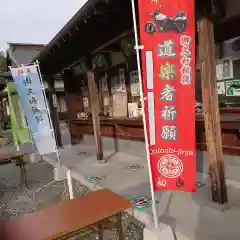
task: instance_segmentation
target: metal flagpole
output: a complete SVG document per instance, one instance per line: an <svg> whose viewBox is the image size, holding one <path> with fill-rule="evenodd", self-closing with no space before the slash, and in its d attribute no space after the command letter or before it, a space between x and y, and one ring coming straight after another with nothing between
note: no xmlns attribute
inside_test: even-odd
<svg viewBox="0 0 240 240"><path fill-rule="evenodd" d="M58 164L59 168L60 166L60 157L58 152L56 139L53 126L51 118L49 106L46 95L45 90L45 88L43 82L39 65L39 61L37 60L35 64L34 64L37 68L40 80L42 87L42 89L43 93L46 106L46 109L48 113L50 125L50 127L52 131L54 137L55 143L56 152Z"/></svg>
<svg viewBox="0 0 240 240"><path fill-rule="evenodd" d="M152 201L152 204L153 220L155 228L158 228L158 223L157 208L155 199L155 195L153 185L153 181L151 167L150 157L149 152L149 148L147 130L146 126L145 109L145 102L144 104L145 99L143 97L143 93L142 76L140 60L140 52L139 50L143 49L143 46L140 46L138 43L138 37L136 20L135 5L135 4L134 0L131 0L132 8L133 23L134 27L135 46L137 61L138 73L139 77L140 93L140 98L142 103L143 115L144 134L145 136L145 146L147 157L148 167L149 171L150 185Z"/></svg>

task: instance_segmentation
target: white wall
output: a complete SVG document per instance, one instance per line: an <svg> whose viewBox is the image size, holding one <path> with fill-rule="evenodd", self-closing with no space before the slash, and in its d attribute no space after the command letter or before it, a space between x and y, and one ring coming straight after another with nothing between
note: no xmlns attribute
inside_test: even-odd
<svg viewBox="0 0 240 240"><path fill-rule="evenodd" d="M17 65L22 64L27 64L31 62L34 58L40 51L40 50L33 49L15 48L11 46L9 46L8 52L10 56L10 58L15 62L13 63Z"/></svg>
<svg viewBox="0 0 240 240"><path fill-rule="evenodd" d="M55 89L64 88L64 84L63 81L57 81L59 80L55 81L54 82Z"/></svg>

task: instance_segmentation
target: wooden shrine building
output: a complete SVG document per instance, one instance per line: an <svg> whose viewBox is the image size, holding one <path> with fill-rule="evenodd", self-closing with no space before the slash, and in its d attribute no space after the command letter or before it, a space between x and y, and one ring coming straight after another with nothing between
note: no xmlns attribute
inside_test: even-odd
<svg viewBox="0 0 240 240"><path fill-rule="evenodd" d="M94 135L97 148L97 160L103 160L103 154L102 137L107 137L118 141L123 140L138 144L144 141L144 137L136 57L134 47L133 22L131 4L131 0L89 0L39 54L34 60L39 60L42 73L54 89L53 78L54 74L62 74L64 82L67 106L67 119L69 123L72 144L83 140L84 135ZM196 112L196 133L197 139L196 144L198 149L207 149L210 154L209 162L212 185L213 200L219 203L227 203L227 197L223 159L223 154L240 155L240 116L240 105L237 85L240 80L237 80L240 69L240 29L238 25L240 21L240 14L235 9L240 9L240 4L238 0L219 1L215 0L204 0L196 2L196 19L197 53L196 102L203 106L203 111ZM54 122L58 122L56 116Z"/></svg>

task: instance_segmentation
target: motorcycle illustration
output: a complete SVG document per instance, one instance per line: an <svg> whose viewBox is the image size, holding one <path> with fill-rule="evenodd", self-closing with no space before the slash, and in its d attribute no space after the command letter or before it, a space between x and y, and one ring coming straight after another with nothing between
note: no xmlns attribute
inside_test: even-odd
<svg viewBox="0 0 240 240"><path fill-rule="evenodd" d="M187 17L185 12L183 11L178 12L175 17L169 18L164 14L160 13L160 8L158 8L152 15L152 20L146 23L145 28L145 32L149 33L147 34L152 34L155 32L165 32L172 31L180 33L184 32L187 26Z"/></svg>

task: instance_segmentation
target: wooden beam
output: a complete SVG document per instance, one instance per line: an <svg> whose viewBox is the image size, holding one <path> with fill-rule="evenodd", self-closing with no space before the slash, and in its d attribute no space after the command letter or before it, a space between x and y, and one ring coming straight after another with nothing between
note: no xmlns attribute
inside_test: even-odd
<svg viewBox="0 0 240 240"><path fill-rule="evenodd" d="M225 171L223 155L221 130L219 109L217 89L216 74L216 68L215 49L214 38L213 23L205 17L201 17L198 21L199 51L201 79L204 116L207 148L209 155L209 168L211 181L212 197L213 201L220 204L224 204L228 202L227 191L225 176Z"/></svg>
<svg viewBox="0 0 240 240"><path fill-rule="evenodd" d="M97 160L103 160L103 153L101 135L100 128L99 109L99 100L97 92L97 86L95 80L95 76L94 72L90 71L87 74L88 81L88 85L90 98L92 115L93 125L93 127L95 139L97 151Z"/></svg>
<svg viewBox="0 0 240 240"><path fill-rule="evenodd" d="M104 113L103 97L103 93L101 84L100 80L102 79L98 78L96 83L97 87L98 92L97 90L99 101L98 99L99 103L99 111L103 113ZM96 78L96 75L95 76Z"/></svg>
<svg viewBox="0 0 240 240"><path fill-rule="evenodd" d="M90 54L94 54L98 52L100 52L109 46L115 43L121 39L125 37L131 33L133 33L133 29L132 28L125 31L117 36L109 40L105 43L92 51Z"/></svg>
<svg viewBox="0 0 240 240"><path fill-rule="evenodd" d="M104 52L104 50L121 39L122 38L128 35L133 32L133 29L129 29L120 34L116 37L113 38L106 42L102 45L100 47L96 48L89 53L91 55L92 55L99 52ZM69 65L64 68L65 69L70 68L80 63L84 58L82 58L75 61Z"/></svg>
<svg viewBox="0 0 240 240"><path fill-rule="evenodd" d="M215 41L220 42L228 40L232 38L239 37L240 33L240 30L238 26L240 19L240 14L239 14L235 16L227 19L222 20L215 24L214 28L215 32Z"/></svg>
<svg viewBox="0 0 240 240"><path fill-rule="evenodd" d="M61 133L59 116L58 113L58 107L57 103L56 94L54 83L54 81L53 77L49 77L48 82L50 90L48 93L48 97L50 108L50 113L52 121L53 128L56 140L57 145L58 147L62 147L63 146Z"/></svg>
<svg viewBox="0 0 240 240"><path fill-rule="evenodd" d="M83 103L81 96L80 81L77 77L74 77L71 70L70 69L65 71L64 72L63 79L66 99L68 118L68 124L71 140L71 144L73 145L78 143L82 141L84 136L80 133L76 134L76 130L74 128L74 124L72 124L72 120L76 120L78 117L78 113L84 112L84 108Z"/></svg>

